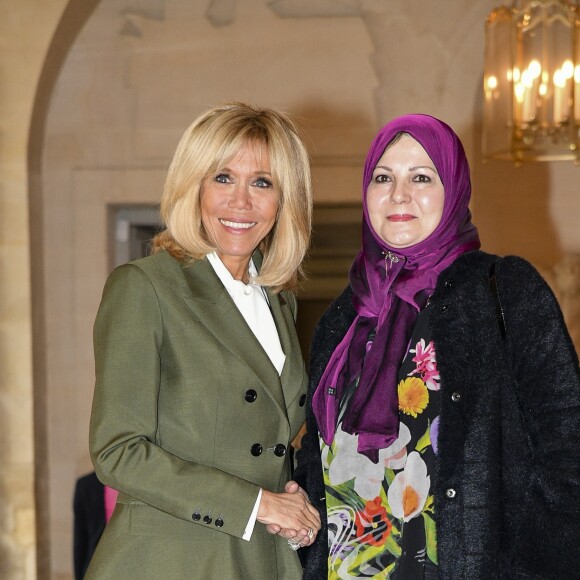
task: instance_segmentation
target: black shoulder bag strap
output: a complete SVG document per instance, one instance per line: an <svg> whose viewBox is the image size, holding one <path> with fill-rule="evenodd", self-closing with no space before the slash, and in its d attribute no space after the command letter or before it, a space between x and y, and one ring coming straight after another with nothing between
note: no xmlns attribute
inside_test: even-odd
<svg viewBox="0 0 580 580"><path fill-rule="evenodd" d="M491 264L489 272L489 285L491 294L494 299L497 319L501 336L505 341L506 333L506 328L504 314L498 289L497 281L496 268L497 260ZM527 445L533 456L534 453L534 449L528 428L526 419L518 392L516 387L515 392L519 413L526 432Z"/></svg>
<svg viewBox="0 0 580 580"><path fill-rule="evenodd" d="M506 331L505 320L498 289L497 282L496 267L497 261L493 261L490 267L489 274L489 282L490 290L495 302L497 321L498 319L498 324L502 338L505 339Z"/></svg>

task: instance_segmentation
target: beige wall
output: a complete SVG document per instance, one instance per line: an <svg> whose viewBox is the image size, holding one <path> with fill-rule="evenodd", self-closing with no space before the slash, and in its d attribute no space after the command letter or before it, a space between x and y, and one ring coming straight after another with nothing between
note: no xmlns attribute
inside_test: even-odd
<svg viewBox="0 0 580 580"><path fill-rule="evenodd" d="M28 138L36 88L48 47L66 1L2 0L0 26L0 395L0 532L0 577L9 580L35 578L35 515L33 490L34 472L31 328L27 168Z"/></svg>
<svg viewBox="0 0 580 580"><path fill-rule="evenodd" d="M39 578L71 579L72 492L75 478L91 469L87 449L87 430L93 379L91 327L109 265L107 258L107 206L112 203L154 203L158 198L168 160L184 127L208 105L237 98L284 109L296 115L312 155L316 202L358 201L361 164L375 130L393 116L407 112L427 112L445 119L460 133L472 163L474 190L473 210L486 250L524 255L544 271L558 292L580 345L579 279L580 275L580 198L576 185L580 169L572 164L539 164L517 168L501 162L480 163L481 85L484 17L497 3L450 0L443 14L436 3L411 3L401 0L353 2L297 1L145 0L0 0L4 15L0 25L0 289L0 547L0 578L9 580L35 577L33 478L36 452ZM32 430L33 398L36 429L36 450ZM32 375L31 337L34 342L34 381ZM49 43L63 13L54 43Z"/></svg>

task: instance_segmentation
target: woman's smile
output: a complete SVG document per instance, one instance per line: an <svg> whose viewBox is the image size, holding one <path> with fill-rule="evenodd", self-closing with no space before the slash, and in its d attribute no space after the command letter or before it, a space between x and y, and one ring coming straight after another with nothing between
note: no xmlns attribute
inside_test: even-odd
<svg viewBox="0 0 580 580"><path fill-rule="evenodd" d="M388 220L394 222L402 222L409 221L415 219L416 219L415 216L408 214L394 214L386 217Z"/></svg>
<svg viewBox="0 0 580 580"><path fill-rule="evenodd" d="M250 228L255 226L258 222L242 222L230 220L219 218L220 223L222 223L226 228L231 229L235 231L238 230L246 230Z"/></svg>

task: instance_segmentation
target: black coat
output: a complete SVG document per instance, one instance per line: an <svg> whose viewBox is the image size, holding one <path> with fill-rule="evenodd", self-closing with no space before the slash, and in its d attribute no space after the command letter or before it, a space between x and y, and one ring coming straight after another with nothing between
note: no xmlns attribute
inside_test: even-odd
<svg viewBox="0 0 580 580"><path fill-rule="evenodd" d="M533 267L518 257L506 257L497 262L497 279L507 333L503 339L489 282L490 265L498 258L478 251L462 256L440 275L431 303L431 324L441 382L441 414L438 444L438 463L434 478L435 509L440 579L488 580L497 578L580 579L580 375L578 359L553 293ZM311 407L312 396L332 352L346 332L355 316L350 288L346 289L321 318L313 337L307 415L307 431L298 454L295 478L306 490L322 516L323 526L313 547L300 550L305 569L304 580L327 579L328 538L317 425Z"/></svg>

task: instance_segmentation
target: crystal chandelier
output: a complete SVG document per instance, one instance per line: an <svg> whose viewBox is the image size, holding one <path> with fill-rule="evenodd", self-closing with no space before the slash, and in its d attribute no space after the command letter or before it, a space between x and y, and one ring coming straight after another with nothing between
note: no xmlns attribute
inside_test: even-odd
<svg viewBox="0 0 580 580"><path fill-rule="evenodd" d="M511 7L501 6L490 13L486 19L485 34L483 153L485 159L508 159L518 163L526 161L580 160L580 20L578 0L529 0L514 2Z"/></svg>

